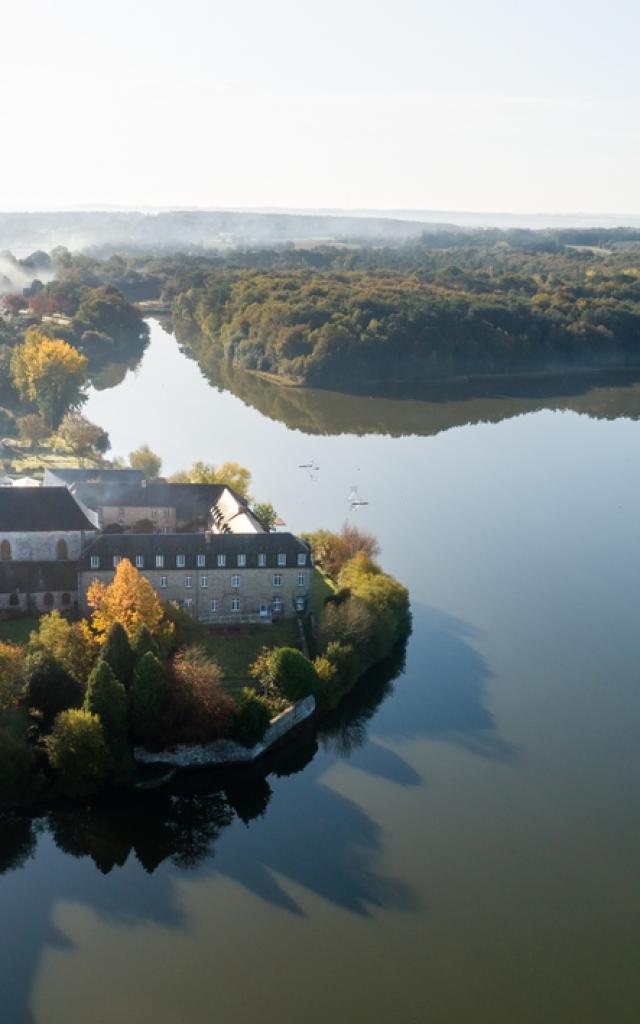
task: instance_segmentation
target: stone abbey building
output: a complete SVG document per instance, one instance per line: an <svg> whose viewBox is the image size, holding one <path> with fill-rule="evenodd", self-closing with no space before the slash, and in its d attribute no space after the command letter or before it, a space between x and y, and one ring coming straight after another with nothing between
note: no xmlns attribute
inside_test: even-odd
<svg viewBox="0 0 640 1024"><path fill-rule="evenodd" d="M147 483L142 473L130 470L47 471L44 487L0 487L0 614L44 613L53 609L88 614L87 591L94 579L109 583L120 560L127 558L150 581L161 600L175 602L203 623L262 621L297 615L306 609L312 566L308 545L291 534L265 531L242 498L223 485Z"/></svg>

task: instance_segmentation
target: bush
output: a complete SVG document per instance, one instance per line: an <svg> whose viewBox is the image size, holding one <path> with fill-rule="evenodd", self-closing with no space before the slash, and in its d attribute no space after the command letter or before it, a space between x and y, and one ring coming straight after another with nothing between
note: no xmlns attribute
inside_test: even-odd
<svg viewBox="0 0 640 1024"><path fill-rule="evenodd" d="M173 602L163 604L164 618L172 624L173 630L167 648L170 654L194 645L203 639L203 629L192 616Z"/></svg>
<svg viewBox="0 0 640 1024"><path fill-rule="evenodd" d="M123 626L119 621L115 621L109 628L101 653L101 659L109 665L118 680L127 688L131 685L134 670L135 658L126 632Z"/></svg>
<svg viewBox="0 0 640 1024"><path fill-rule="evenodd" d="M126 693L123 685L115 676L111 667L106 661L100 659L89 676L84 704L85 710L99 717L103 730L105 739L115 759L119 759L124 755L128 725L128 710Z"/></svg>
<svg viewBox="0 0 640 1024"><path fill-rule="evenodd" d="M293 703L317 692L319 682L317 674L312 663L297 649L286 647L281 647L273 650L271 657L271 672L274 686L287 700Z"/></svg>
<svg viewBox="0 0 640 1024"><path fill-rule="evenodd" d="M154 743L159 736L168 694L168 689L165 669L161 662L151 651L147 651L142 656L135 670L130 695L130 717L133 736L136 741L143 743Z"/></svg>
<svg viewBox="0 0 640 1024"><path fill-rule="evenodd" d="M263 739L271 719L271 712L267 701L251 688L245 688L238 701L236 714L232 731L232 738L246 747L253 747Z"/></svg>
<svg viewBox="0 0 640 1024"><path fill-rule="evenodd" d="M84 683L91 670L98 653L98 645L86 621L71 623L56 610L50 613L41 617L37 631L32 632L29 639L29 650L35 653L39 650L47 652L59 661L78 682Z"/></svg>
<svg viewBox="0 0 640 1024"><path fill-rule="evenodd" d="M68 795L77 795L91 791L105 784L111 769L111 759L99 718L85 710L72 709L59 713L55 720L51 734L46 738L45 743L50 762L59 782Z"/></svg>
<svg viewBox="0 0 640 1024"><path fill-rule="evenodd" d="M0 641L0 712L8 710L16 705L23 683L23 664L24 658L23 651L19 646Z"/></svg>
<svg viewBox="0 0 640 1024"><path fill-rule="evenodd" d="M28 741L24 731L8 727L4 722L0 726L0 803L8 803L19 802L27 798L34 789L34 778L35 760L33 750Z"/></svg>
<svg viewBox="0 0 640 1024"><path fill-rule="evenodd" d="M25 671L26 680L25 699L27 705L40 711L46 723L50 723L60 712L70 708L80 708L84 695L84 688L53 655L43 649L29 655L26 660Z"/></svg>
<svg viewBox="0 0 640 1024"><path fill-rule="evenodd" d="M159 649L147 625L144 622L139 628L134 637L132 647L135 657L138 661L147 653L152 653L155 657L159 657Z"/></svg>
<svg viewBox="0 0 640 1024"><path fill-rule="evenodd" d="M223 674L218 664L200 647L192 647L175 654L171 668L169 700L172 731L185 741L204 742L228 735L232 726L235 710L235 702L223 689Z"/></svg>

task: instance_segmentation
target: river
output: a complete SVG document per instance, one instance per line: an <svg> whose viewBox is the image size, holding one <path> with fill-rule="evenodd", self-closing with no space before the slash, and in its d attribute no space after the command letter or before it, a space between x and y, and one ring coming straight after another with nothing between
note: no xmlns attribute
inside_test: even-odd
<svg viewBox="0 0 640 1024"><path fill-rule="evenodd" d="M420 403L271 390L271 398L242 397L212 386L157 323L140 367L112 389L91 392L86 414L109 431L115 455L147 443L162 456L166 472L204 461L236 460L252 469L254 495L273 502L290 530L339 527L348 517L380 537L383 566L409 586L415 623L404 665L371 683L319 737L301 737L295 748L246 779L198 776L149 797L6 825L0 845L0 959L3 1019L8 1024L207 1024L251 1021L364 1024L569 1024L636 1024L640 994L637 949L640 922L638 805L640 693L640 530L640 396L636 386L593 386L575 400L501 397ZM354 485L369 504L351 513L347 496ZM312 474L299 466L314 459L320 468Z"/></svg>

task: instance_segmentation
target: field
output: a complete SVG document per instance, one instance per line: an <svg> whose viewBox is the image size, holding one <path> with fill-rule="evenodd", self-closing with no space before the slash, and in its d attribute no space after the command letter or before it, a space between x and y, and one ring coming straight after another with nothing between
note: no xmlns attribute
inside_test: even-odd
<svg viewBox="0 0 640 1024"><path fill-rule="evenodd" d="M207 629L206 647L223 669L226 687L233 695L252 682L249 673L249 667L255 660L263 647L289 646L299 648L301 646L297 620L279 620L271 624L252 624L244 626L211 628Z"/></svg>
<svg viewBox="0 0 640 1024"><path fill-rule="evenodd" d="M31 617L22 617L18 618L0 621L0 641L17 643L20 644L26 643L32 630L37 629L38 623L38 619Z"/></svg>

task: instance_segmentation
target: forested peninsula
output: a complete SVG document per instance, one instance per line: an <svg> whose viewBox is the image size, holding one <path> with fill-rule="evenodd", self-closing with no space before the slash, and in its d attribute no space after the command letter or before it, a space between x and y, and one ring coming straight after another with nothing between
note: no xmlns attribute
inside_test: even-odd
<svg viewBox="0 0 640 1024"><path fill-rule="evenodd" d="M629 229L591 231L451 231L425 235L420 241L388 246L364 245L235 250L226 253L200 252L67 257L63 278L92 286L112 285L131 301L160 300L171 313L180 342L203 364L220 357L231 367L271 375L288 383L356 392L385 392L392 388L466 376L511 375L640 365L640 233Z"/></svg>

